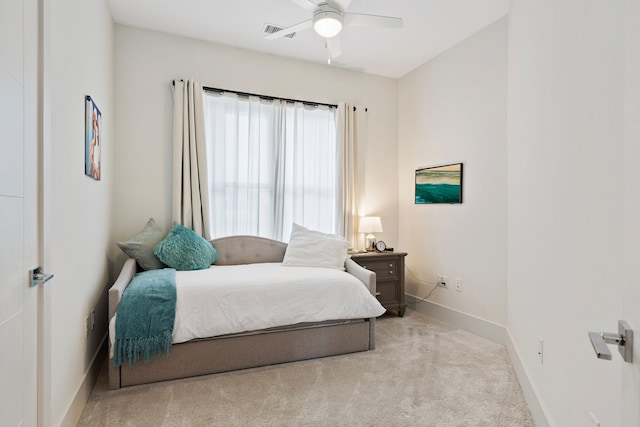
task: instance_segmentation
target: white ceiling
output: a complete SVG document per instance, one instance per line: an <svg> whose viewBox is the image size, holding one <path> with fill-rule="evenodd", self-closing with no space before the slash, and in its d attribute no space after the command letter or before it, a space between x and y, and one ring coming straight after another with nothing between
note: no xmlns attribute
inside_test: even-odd
<svg viewBox="0 0 640 427"><path fill-rule="evenodd" d="M352 0L345 11L350 12L401 17L404 21L403 29L390 29L345 27L341 33L342 55L331 62L333 66L396 78L400 77L481 29L507 14L512 0ZM194 38L246 49L318 63L326 64L328 55L322 38L311 29L299 32L293 38L263 39L264 23L287 27L311 18L310 13L299 6L292 0L109 0L115 22L126 25Z"/></svg>

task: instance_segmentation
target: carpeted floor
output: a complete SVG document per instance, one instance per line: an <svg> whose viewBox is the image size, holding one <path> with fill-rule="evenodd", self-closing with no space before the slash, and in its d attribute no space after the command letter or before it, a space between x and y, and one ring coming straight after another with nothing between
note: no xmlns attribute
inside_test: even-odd
<svg viewBox="0 0 640 427"><path fill-rule="evenodd" d="M535 426L504 347L411 310L403 318L386 315L377 321L377 349L373 351L253 369L109 391L106 364L79 422L79 426L381 426L391 425L422 426Z"/></svg>

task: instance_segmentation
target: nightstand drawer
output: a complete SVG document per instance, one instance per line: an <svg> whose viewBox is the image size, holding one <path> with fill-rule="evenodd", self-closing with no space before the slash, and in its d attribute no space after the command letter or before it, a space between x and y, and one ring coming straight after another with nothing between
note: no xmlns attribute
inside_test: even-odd
<svg viewBox="0 0 640 427"><path fill-rule="evenodd" d="M370 252L353 255L352 258L356 263L376 274L376 296L379 302L388 310L396 311L401 318L404 315L406 306L404 299L404 259L407 253L401 252Z"/></svg>
<svg viewBox="0 0 640 427"><path fill-rule="evenodd" d="M396 260L373 260L371 261L368 260L360 262L363 267L376 273L378 279L390 278L394 278L398 277L398 268Z"/></svg>
<svg viewBox="0 0 640 427"><path fill-rule="evenodd" d="M377 281L376 287L377 299L383 304L388 303L392 303L397 302L398 298L397 292L398 288L398 284L397 281Z"/></svg>

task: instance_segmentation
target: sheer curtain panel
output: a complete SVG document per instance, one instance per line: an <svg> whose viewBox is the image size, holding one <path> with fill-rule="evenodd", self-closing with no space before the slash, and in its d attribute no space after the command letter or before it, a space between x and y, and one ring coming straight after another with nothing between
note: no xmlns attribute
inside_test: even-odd
<svg viewBox="0 0 640 427"><path fill-rule="evenodd" d="M175 79L173 88L174 102L173 151L172 220L193 230L207 239L211 239L209 212L209 197L208 180L203 101L203 90L201 85L193 80L181 81Z"/></svg>
<svg viewBox="0 0 640 427"><path fill-rule="evenodd" d="M228 93L206 92L205 96L206 132L207 136L211 215L211 229L215 237L238 234L257 235L287 242L294 222L320 231L339 233L341 218L337 216L337 137L335 109L276 99L262 99L256 96L240 96Z"/></svg>
<svg viewBox="0 0 640 427"><path fill-rule="evenodd" d="M215 238L230 235L253 235L274 238L274 226L273 208L276 196L275 186L278 156L276 141L280 119L280 109L278 103L266 101L256 97L239 97L234 94L207 92L205 96L206 121L211 211L210 224Z"/></svg>
<svg viewBox="0 0 640 427"><path fill-rule="evenodd" d="M280 144L282 154L279 168L284 171L284 181L279 184L279 195L275 218L281 222L276 229L276 234L288 239L294 222L316 230L329 233L340 234L339 202L337 193L338 173L338 159L336 121L335 110L324 106L310 106L300 103L285 103L283 118L283 133Z"/></svg>

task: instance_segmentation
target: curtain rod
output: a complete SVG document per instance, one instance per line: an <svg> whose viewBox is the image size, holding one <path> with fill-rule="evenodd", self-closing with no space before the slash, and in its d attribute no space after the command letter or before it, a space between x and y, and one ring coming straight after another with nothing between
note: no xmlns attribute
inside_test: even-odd
<svg viewBox="0 0 640 427"><path fill-rule="evenodd" d="M236 94L239 96L255 96L267 100L281 100L287 102L298 102L302 103L306 105L316 106L320 105L322 106L326 106L330 108L337 108L337 104L331 104L294 99L278 97L264 95L246 92L215 88L206 86L202 86L204 90L214 92L223 93L227 92Z"/></svg>
<svg viewBox="0 0 640 427"><path fill-rule="evenodd" d="M230 93L234 93L240 96L254 96L258 97L262 99L271 100L279 99L288 102L300 102L306 105L319 105L326 106L330 108L335 108L339 107L335 104L330 104L293 99L269 96L251 93L224 89L215 88L206 86L203 86L203 90L221 93L229 92ZM173 80L171 84L175 86L175 80ZM352 111L356 111L356 107L354 106ZM365 112L368 112L368 108L365 107Z"/></svg>
<svg viewBox="0 0 640 427"><path fill-rule="evenodd" d="M339 107L335 104L331 104L294 99L278 97L264 95L246 92L242 92L233 90L223 89L205 86L203 86L203 90L212 92L223 93L227 92L236 94L239 96L255 96L267 100L281 100L287 102L298 102L302 103L306 105L314 106L326 106L330 108L335 108ZM175 85L175 80L173 80L171 84Z"/></svg>

